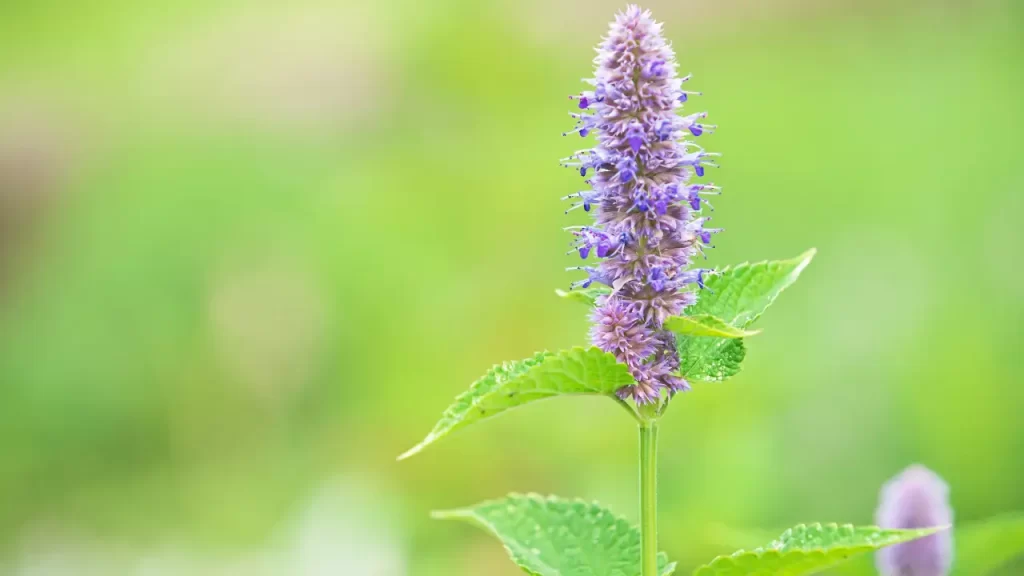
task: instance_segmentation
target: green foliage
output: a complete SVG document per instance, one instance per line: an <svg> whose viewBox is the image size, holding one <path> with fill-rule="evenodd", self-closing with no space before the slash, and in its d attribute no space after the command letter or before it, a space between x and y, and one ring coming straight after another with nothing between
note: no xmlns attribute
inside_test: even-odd
<svg viewBox="0 0 1024 576"><path fill-rule="evenodd" d="M739 551L729 556L721 556L694 571L694 576L798 576L815 573L846 561L856 556L891 545L912 540L929 535L945 528L941 527L913 530L898 530L882 529L874 526L856 527L849 525L823 524L796 525L767 546L750 551Z"/></svg>
<svg viewBox="0 0 1024 576"><path fill-rule="evenodd" d="M604 286L593 286L589 288L576 289L568 291L557 289L556 294L561 297L570 300L582 303L592 307L595 304L598 297L602 295L606 295L611 293L611 289Z"/></svg>
<svg viewBox="0 0 1024 576"><path fill-rule="evenodd" d="M720 318L707 314L698 314L700 315L670 317L664 324L665 328L681 335L714 337L719 338L741 338L756 335L759 331L749 331L732 326Z"/></svg>
<svg viewBox="0 0 1024 576"><path fill-rule="evenodd" d="M726 268L705 280L706 290L701 291L697 302L686 310L686 315L669 318L664 326L677 334L677 347L681 360L681 374L689 380L713 382L722 381L738 373L746 352L742 338L754 335L759 331L746 330L775 300L781 292L794 283L816 253L812 249L797 257L788 260L742 264ZM555 290L559 296L591 306L595 304L597 297L612 292L608 287L595 286L585 289L567 291Z"/></svg>
<svg viewBox="0 0 1024 576"><path fill-rule="evenodd" d="M1024 514L1016 513L996 517L957 528L954 533L955 550L953 572L953 576L985 576L1024 554Z"/></svg>
<svg viewBox="0 0 1024 576"><path fill-rule="evenodd" d="M614 356L595 348L574 348L556 353L541 352L528 359L496 365L483 377L475 382L467 391L458 396L424 440L400 456L400 460L420 452L424 448L453 431L475 422L495 416L507 410L534 401L561 395L584 394L611 395L621 387L631 384L633 380L625 366L617 362Z"/></svg>
<svg viewBox="0 0 1024 576"><path fill-rule="evenodd" d="M469 508L433 513L434 518L463 520L487 530L504 544L512 560L531 576L640 576L640 531L627 521L595 503L541 496L534 494L524 495L512 494L503 499L485 502ZM676 566L661 553L658 558L659 574L665 576L671 574Z"/></svg>
<svg viewBox="0 0 1024 576"><path fill-rule="evenodd" d="M706 279L705 285L707 289L701 291L697 302L686 310L687 315L709 314L722 319L730 325L740 328L745 328L754 322L775 300L781 292L794 283L816 253L816 249L811 249L797 257L788 260L741 264L725 268Z"/></svg>
<svg viewBox="0 0 1024 576"><path fill-rule="evenodd" d="M723 381L733 376L740 371L740 366L746 355L745 345L742 339L726 339L710 337L678 336L677 341L677 349L679 353L681 362L680 372L686 379L708 382L718 382Z"/></svg>
<svg viewBox="0 0 1024 576"><path fill-rule="evenodd" d="M741 339L723 340L713 335L688 334L675 329L682 325L681 318L706 318L710 316L722 321L737 331L742 331L757 319L774 301L782 291L793 283L814 256L816 250L812 249L793 259L751 264L747 263L725 268L717 274L708 278L697 302L686 310L687 316L669 319L665 325L677 333L677 347L681 361L681 374L688 379L702 381L723 381L739 372L741 363L745 356L745 347Z"/></svg>

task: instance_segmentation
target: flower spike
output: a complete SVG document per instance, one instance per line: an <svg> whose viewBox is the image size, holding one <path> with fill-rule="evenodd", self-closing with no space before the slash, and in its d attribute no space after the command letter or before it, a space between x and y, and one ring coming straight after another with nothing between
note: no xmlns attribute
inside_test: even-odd
<svg viewBox="0 0 1024 576"><path fill-rule="evenodd" d="M662 35L662 25L635 5L618 14L607 36L597 48L594 77L584 81L594 88L569 97L578 104L570 114L577 126L564 134L596 135L596 145L564 159L562 165L579 171L591 188L562 198L573 202L566 212L579 208L595 217L595 225L573 229L573 248L584 260L596 255L597 265L571 268L587 272L587 279L572 282L572 287L586 287L597 281L615 290L599 299L592 318L591 341L627 365L636 383L619 390L619 396L641 404L657 402L664 390L670 394L690 388L680 374L675 338L661 323L695 302L708 269L688 270L692 260L708 246L717 229L703 227L709 218L700 216L703 206L712 206L701 196L721 193L716 185L691 183L691 177L701 177L717 155L683 139L712 132L717 127L703 122L708 113L678 114L689 96L701 93L680 89L690 76L678 77L674 52Z"/></svg>

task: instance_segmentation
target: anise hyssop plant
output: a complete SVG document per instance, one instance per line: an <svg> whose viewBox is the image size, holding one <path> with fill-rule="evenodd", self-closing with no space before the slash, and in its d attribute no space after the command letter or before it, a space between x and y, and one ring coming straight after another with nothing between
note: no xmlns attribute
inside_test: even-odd
<svg viewBox="0 0 1024 576"><path fill-rule="evenodd" d="M590 347L539 353L527 359L497 365L458 397L423 441L399 458L411 456L453 431L530 402L562 395L601 394L625 408L638 424L640 444L640 527L636 527L593 502L517 494L458 510L434 513L437 518L463 519L483 527L503 541L511 557L525 572L539 576L661 576L676 568L657 547L657 424L672 400L695 385L722 381L738 373L745 354L745 339L758 333L749 327L802 272L814 256L813 250L790 260L744 264L713 270L693 265L721 230L711 226L709 197L721 193L716 185L702 181L718 154L706 151L694 141L716 127L705 122L707 112L682 112L695 92L683 90L690 77L678 75L674 51L649 13L631 5L615 18L594 59L595 70L586 90L572 97L576 134L595 143L562 160L583 178L583 190L567 195L571 210L581 209L594 217L590 225L570 228L572 250L583 262L570 270L581 275L562 296L590 307ZM696 570L695 574L808 574L833 566L857 555L927 536L944 529L948 519L937 515L933 525L886 529L832 524L797 525L763 547L717 558Z"/></svg>

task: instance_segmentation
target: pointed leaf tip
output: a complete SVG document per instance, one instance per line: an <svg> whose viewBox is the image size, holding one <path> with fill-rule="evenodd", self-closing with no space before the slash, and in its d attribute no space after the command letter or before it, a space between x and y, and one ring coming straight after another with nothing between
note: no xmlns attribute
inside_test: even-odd
<svg viewBox="0 0 1024 576"><path fill-rule="evenodd" d="M427 441L425 438L424 442L413 447L401 454L396 458L396 461L402 461L420 452L424 446Z"/></svg>
<svg viewBox="0 0 1024 576"><path fill-rule="evenodd" d="M713 275L707 277L705 284L709 290L701 291L698 301L684 312L690 316L705 314L712 315L735 327L745 328L758 319L783 291L794 283L816 254L813 248L796 257L786 260L745 263L725 268Z"/></svg>
<svg viewBox="0 0 1024 576"><path fill-rule="evenodd" d="M746 331L776 299L781 292L793 284L815 255L817 250L813 248L796 257L788 260L746 263L724 268L716 274L707 276L705 282L707 289L700 292L697 302L684 311L686 317L714 317L733 329ZM731 340L720 334L677 332L677 349L680 355L682 376L689 380L704 381L722 381L738 373L745 354L745 348L740 336L732 336Z"/></svg>
<svg viewBox="0 0 1024 576"><path fill-rule="evenodd" d="M695 570L694 576L741 576L749 574L784 574L788 576L801 576L818 572L845 562L857 556L889 546L921 538L949 528L944 526L921 529L901 530L884 529L873 526L855 527L851 525L823 524L818 523L807 525L801 524L787 530L778 538L766 546L749 551L740 551L728 556L721 556Z"/></svg>
<svg viewBox="0 0 1024 576"><path fill-rule="evenodd" d="M535 401L562 395L590 394L611 396L619 389L634 382L626 366L617 362L614 356L597 348L577 347L555 353L541 352L528 359L496 365L466 391L458 396L429 434L418 444L399 456L397 460L403 460L418 453L428 446L452 432L475 422L499 415L510 409Z"/></svg>
<svg viewBox="0 0 1024 576"><path fill-rule="evenodd" d="M692 316L677 316L669 318L664 322L664 327L680 335L695 336L703 336L719 338L742 338L759 334L761 330L748 330L730 325L723 320L709 314L700 314Z"/></svg>

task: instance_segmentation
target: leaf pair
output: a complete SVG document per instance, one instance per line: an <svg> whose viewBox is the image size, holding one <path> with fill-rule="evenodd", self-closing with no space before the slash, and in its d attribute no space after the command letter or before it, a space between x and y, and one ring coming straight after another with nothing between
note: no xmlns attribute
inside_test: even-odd
<svg viewBox="0 0 1024 576"><path fill-rule="evenodd" d="M435 518L463 520L483 528L498 538L505 546L511 557L525 572L534 576L640 576L640 531L626 521L595 503L531 495L512 494L504 499L486 502L469 508L435 513ZM795 526L763 548L718 558L694 571L694 576L740 576L757 575L800 576L829 568L861 554L931 534L943 528L916 530L886 530L875 527L854 527L850 525L812 524ZM674 571L675 567L662 552L659 556L659 575L666 576Z"/></svg>
<svg viewBox="0 0 1024 576"><path fill-rule="evenodd" d="M682 375L692 381L722 381L737 373L746 353L742 338L758 333L747 329L801 273L816 253L813 249L793 260L735 265L707 278L706 286L696 304L687 310L689 315L670 318L664 325L676 333ZM457 398L423 441L400 456L401 461L457 429L530 402L562 395L592 394L613 397L618 389L634 383L629 371L610 354L592 347L553 352L542 352L523 360L503 363L494 367ZM594 288L558 293L568 298L593 306L600 295L610 293L610 288Z"/></svg>
<svg viewBox="0 0 1024 576"><path fill-rule="evenodd" d="M781 292L793 284L817 252L812 249L797 257L789 260L741 264L727 268L708 276L695 304L687 309L685 315L669 318L663 326L677 334L677 347L681 360L681 374L690 381L720 382L738 373L746 352L742 339L760 332L747 329L775 300ZM598 297L611 293L611 289L604 287L593 287L584 290L556 291L562 297L592 306L596 304Z"/></svg>

